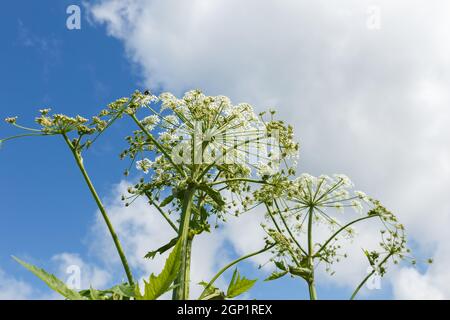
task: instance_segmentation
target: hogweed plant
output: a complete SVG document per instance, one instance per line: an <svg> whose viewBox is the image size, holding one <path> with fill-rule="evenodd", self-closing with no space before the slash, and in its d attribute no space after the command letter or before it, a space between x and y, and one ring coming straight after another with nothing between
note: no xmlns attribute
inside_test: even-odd
<svg viewBox="0 0 450 320"><path fill-rule="evenodd" d="M89 289L80 291L68 288L63 282L45 271L20 260L16 260L47 283L50 287L68 299L122 299L153 300L170 291L174 300L189 300L191 253L196 235L211 232L230 217L248 213L259 206L265 210L268 221L262 225L267 234L264 248L241 257L227 264L208 282L200 282L204 289L198 300L234 298L249 290L256 281L245 278L235 269L227 290L221 290L213 285L222 274L242 261L259 254L271 252L273 256L270 260L278 270L265 280L274 280L286 275L302 278L308 284L310 299L316 299L315 270L322 262L331 273L332 265L345 256L341 244L345 238L354 236L352 226L365 220L377 220L381 227L380 248L363 251L373 271L362 280L353 293L352 299L373 274L384 275L388 262L409 259L403 227L394 215L375 200L360 192L353 192L350 180L343 175L314 177L304 174L296 178L296 172L299 144L294 140L293 127L275 118L275 111L257 114L248 103L233 105L229 98L222 96L209 97L195 89L178 98L168 92L155 97L149 92L135 92L110 104L96 116L89 119L50 113L50 109L40 110L40 115L36 118L37 128L30 128L18 124L16 116L5 120L26 133L0 140L2 142L26 136L60 136L69 149L82 176L104 220L124 269L127 281L106 290ZM174 231L173 239L158 248L151 248L144 258L151 260L158 254L171 251L160 275L151 275L141 286L135 279L107 211L88 174L82 156L110 126L124 118L130 118L135 127L125 139L127 146L119 156L128 160L125 176L134 168L139 177L138 182L128 188L128 194L121 196L125 206L130 206L137 199L143 197L161 216ZM349 207L365 214L345 223L340 223L330 210L341 211ZM315 240L315 228L328 226L331 234L325 241Z"/></svg>

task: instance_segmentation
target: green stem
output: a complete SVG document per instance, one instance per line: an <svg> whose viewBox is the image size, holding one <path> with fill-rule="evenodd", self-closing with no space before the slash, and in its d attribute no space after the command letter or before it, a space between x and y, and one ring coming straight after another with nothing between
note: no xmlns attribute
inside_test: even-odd
<svg viewBox="0 0 450 320"><path fill-rule="evenodd" d="M34 133L31 133L27 134L23 134L12 136L2 139L0 139L0 144L7 141L19 138L33 136L46 136L55 135L53 134L49 134L41 133L43 134Z"/></svg>
<svg viewBox="0 0 450 320"><path fill-rule="evenodd" d="M241 261L257 255L259 254L267 251L274 247L276 245L271 245L260 250L246 255L239 258L231 262L222 268L211 280L207 285L204 290L199 299L200 300L204 297L207 291L222 274L231 267L235 265Z"/></svg>
<svg viewBox="0 0 450 320"><path fill-rule="evenodd" d="M189 297L189 285L190 261L190 254L192 243L192 238L190 238L190 224L192 209L193 198L196 191L194 187L190 186L185 192L182 208L180 228L179 229L180 240L182 244L181 253L181 265L179 274L175 282L176 287L173 292L173 300L187 300Z"/></svg>
<svg viewBox="0 0 450 320"><path fill-rule="evenodd" d="M377 270L373 269L372 272L367 275L356 288L350 298L350 300L354 300L357 294L363 286ZM385 257L379 265L380 266L381 266L395 253L391 252L390 254Z"/></svg>
<svg viewBox="0 0 450 320"><path fill-rule="evenodd" d="M178 233L178 229L174 223L169 217L162 209L161 207L154 202L151 196L147 191L145 194L149 201L151 205L155 206L155 207L160 213L166 221L167 221L174 231Z"/></svg>
<svg viewBox="0 0 450 320"><path fill-rule="evenodd" d="M317 295L314 280L314 275L313 246L312 232L313 224L313 212L312 208L309 209L308 224L308 263L311 270L311 278L307 281L308 283L309 292L310 296L310 300L317 300Z"/></svg>
<svg viewBox="0 0 450 320"><path fill-rule="evenodd" d="M184 295L183 299L186 300L190 299L189 298L190 280L190 275L191 257L193 238L193 236L189 236L187 241L186 254L185 260L184 279L185 286L184 289Z"/></svg>
<svg viewBox="0 0 450 320"><path fill-rule="evenodd" d="M67 144L72 152L72 153L88 187L100 211L110 233L113 240L118 253L126 274L128 281L130 285L134 285L133 277L125 255L122 248L121 244L115 231L104 207L97 193L83 164L83 160L80 154L73 146L71 142L68 138L66 134L63 134L64 139Z"/></svg>
<svg viewBox="0 0 450 320"><path fill-rule="evenodd" d="M333 234L321 247L316 253L315 256L318 256L320 252L324 249L325 249L329 242L330 242L341 232L353 224L357 223L357 222L365 220L371 218L381 216L378 214L374 214L376 215L372 215L360 218L350 222L342 227Z"/></svg>
<svg viewBox="0 0 450 320"><path fill-rule="evenodd" d="M265 203L268 213L277 230L280 234L283 234L283 232L276 221L276 220L270 209L270 207ZM296 258L296 254L290 247L288 250L293 260L298 267L301 267L300 261Z"/></svg>
<svg viewBox="0 0 450 320"><path fill-rule="evenodd" d="M162 145L153 137L150 133L141 123L136 117L133 113L131 117L142 131L155 145L158 149L168 160L174 167L182 176L186 177L186 173L174 162L172 158Z"/></svg>
<svg viewBox="0 0 450 320"><path fill-rule="evenodd" d="M284 218L282 213L280 209L276 200L274 200L274 202L276 206L279 213L279 215L285 227L291 238L295 243L300 250L306 255L307 255L306 251L305 251L297 240L292 233L285 219Z"/></svg>

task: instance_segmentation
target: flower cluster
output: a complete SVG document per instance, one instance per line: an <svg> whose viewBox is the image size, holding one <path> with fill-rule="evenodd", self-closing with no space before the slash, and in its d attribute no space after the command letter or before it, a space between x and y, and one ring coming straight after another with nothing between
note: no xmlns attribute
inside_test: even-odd
<svg viewBox="0 0 450 320"><path fill-rule="evenodd" d="M315 177L304 173L293 181L283 181L282 186L268 185L263 187L258 194L258 199L267 205L267 214L271 227L266 227L269 237L276 245L275 262L291 266L295 268L302 267L314 268L312 261L316 260L325 264L326 270L333 274L331 265L348 256L342 251L341 240L355 237L353 225L360 221L368 219L378 219L380 227L381 240L378 248L367 254L370 264L380 275L384 274L386 264L389 258L396 263L399 259L405 259L408 251L403 226L398 221L394 214L382 206L380 202L369 197L361 191L353 191L354 185L346 175L340 175ZM312 238L312 229L314 225L317 229L328 225L330 233L327 239L318 242ZM347 207L352 209L358 214L353 218L345 217L346 223L340 222L336 215L330 211L333 210L341 215ZM368 214L363 215L364 208ZM276 233L272 230L274 225L276 229ZM312 258L309 262L305 257ZM310 240L311 245L307 246Z"/></svg>
<svg viewBox="0 0 450 320"><path fill-rule="evenodd" d="M164 190L182 190L191 184L198 190L194 198L209 214L216 213L221 219L226 212L237 214L249 210L255 203L251 187L252 181L265 183L270 180L275 180L286 172L294 175L296 163L287 168L288 161L295 161L299 148L293 137L293 128L273 119L273 112L270 119L264 119L263 114L256 115L251 105L244 103L235 105L225 96L207 96L196 89L187 93L180 99L169 93L163 93L157 97L150 94L142 94L136 91L131 98L123 98L111 104L99 116L109 116L110 120L125 113L131 116L138 127L131 136L126 138L129 147L120 154L122 159L128 157L138 170L147 173L152 169L152 174L147 182L141 186L141 190L135 190L133 198L146 193L157 199ZM173 197L172 203L175 209L180 207L179 198Z"/></svg>

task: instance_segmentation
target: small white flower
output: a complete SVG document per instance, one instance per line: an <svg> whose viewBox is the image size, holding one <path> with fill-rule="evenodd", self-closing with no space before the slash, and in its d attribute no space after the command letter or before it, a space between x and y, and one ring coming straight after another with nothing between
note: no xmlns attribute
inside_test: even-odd
<svg viewBox="0 0 450 320"><path fill-rule="evenodd" d="M342 203L338 202L337 202L333 205L338 211L342 212L344 209L344 207Z"/></svg>
<svg viewBox="0 0 450 320"><path fill-rule="evenodd" d="M141 124L146 127L147 130L153 130L155 126L156 125L161 121L157 115L152 115L147 117L142 120L141 119Z"/></svg>
<svg viewBox="0 0 450 320"><path fill-rule="evenodd" d="M347 187L352 187L354 186L352 182L349 178L349 177L343 174L335 174L334 176L337 180L341 180L344 186Z"/></svg>
<svg viewBox="0 0 450 320"><path fill-rule="evenodd" d="M145 95L141 97L140 97L135 100L136 103L142 106L146 106L150 104L153 101L154 97L154 96L149 95Z"/></svg>
<svg viewBox="0 0 450 320"><path fill-rule="evenodd" d="M164 117L164 121L168 124L172 126L176 126L179 124L179 120L178 117L177 117L173 115L168 115Z"/></svg>
<svg viewBox="0 0 450 320"><path fill-rule="evenodd" d="M355 191L356 196L360 197L358 198L360 199L367 202L369 201L369 198L364 192L360 191Z"/></svg>
<svg viewBox="0 0 450 320"><path fill-rule="evenodd" d="M145 174L148 174L149 170L152 168L153 164L153 162L146 158L145 158L141 160L136 162L136 167L138 170L142 170Z"/></svg>
<svg viewBox="0 0 450 320"><path fill-rule="evenodd" d="M172 134L168 132L161 132L160 131L159 136L162 142L169 143L173 142L178 141L178 136L174 134Z"/></svg>
<svg viewBox="0 0 450 320"><path fill-rule="evenodd" d="M357 213L362 213L363 207L361 203L361 202L354 200L351 203L351 205Z"/></svg>
<svg viewBox="0 0 450 320"><path fill-rule="evenodd" d="M267 164L265 163L260 162L257 167L258 167L258 175L262 177L263 176L271 176L275 174L276 172L276 170Z"/></svg>

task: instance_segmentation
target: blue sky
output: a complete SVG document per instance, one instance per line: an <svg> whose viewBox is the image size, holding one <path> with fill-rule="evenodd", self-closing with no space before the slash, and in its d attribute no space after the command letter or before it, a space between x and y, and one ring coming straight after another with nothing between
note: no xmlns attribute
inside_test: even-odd
<svg viewBox="0 0 450 320"><path fill-rule="evenodd" d="M416 102L405 97L414 90L413 77L432 81L431 95L447 82L447 64L433 56L434 44L426 43L430 47L426 67L422 68L414 56L406 52L417 40L406 37L397 42L405 28L394 23L403 17L382 0L381 8L386 8L387 34L361 33L348 30L363 21L366 7L344 2L351 22L341 23L341 12L321 7L311 9L317 16L317 24L304 13L295 22L316 33L298 31L298 25L279 26L282 36L267 33L264 17L250 21L242 34L219 28L204 28L214 23L187 19L185 30L177 22L183 8L175 2L130 1L129 9L135 20L118 14L121 5L112 0L98 1L99 7L89 23L87 9L75 1L18 1L2 4L0 24L0 94L1 100L0 119L17 114L23 124L32 125L37 109L52 107L54 111L69 114L93 115L108 103L137 89L171 90L178 94L187 88L204 88L210 94L221 94L265 105L282 104L281 116L295 120L302 119L299 134L308 139L305 145L304 168L314 174L344 171L358 178L361 186L384 199L395 208L411 214L405 217L416 239L423 236L423 245L417 245L419 252L448 252L448 247L438 248L443 239L433 234L433 227L426 225L420 230L418 216L405 199L393 196L395 190L403 189L407 199L423 193L420 187L407 189L408 173L401 168L433 167L418 155L411 153L412 161L402 158L414 133L423 110L415 109ZM23 283L37 289L26 297L46 297L47 289L10 258L15 255L55 271L59 270L52 256L62 253L79 254L85 263L102 268L105 262L88 242L97 239L91 228L96 222L96 208L88 193L68 151L58 137L22 139L5 144L0 151L0 193L3 198L0 207L0 283ZM127 123L112 128L102 142L86 156L89 171L102 197L112 197L114 185L121 181L125 165L118 158L127 130ZM291 279L268 283L259 282L250 295L256 298L305 298L304 285ZM447 289L435 285L443 277L439 270L425 275L405 269L399 279L419 279L428 292L445 295ZM439 199L445 199L441 192L449 180L447 170L438 185L429 169L414 173L422 185L427 185ZM318 285L321 298L347 297L351 291L344 280ZM82 6L82 30L67 30L65 9L73 3ZM404 283L393 282L399 289L393 294L391 281L385 281L382 290L371 290L369 298L402 298ZM240 6L232 0L228 7L202 8L217 16L217 23L230 24L230 10ZM393 121L384 121L377 109L377 102L386 104ZM260 278L265 276L251 264L244 264L241 271L248 276L254 273ZM283 13L291 16L282 10L272 12L269 4L260 12L269 12L282 22ZM0 137L13 135L16 131L5 124L0 127ZM433 137L434 145L427 144L428 151L442 150L444 143ZM255 2L250 0L241 8L244 13L255 9ZM236 244L226 244L223 249L232 257ZM113 265L112 280L120 280L120 269ZM336 109L314 109L310 106L333 105ZM397 58L384 58L386 51L399 53ZM380 146L376 153L366 148L368 143ZM421 208L432 202L433 196L425 196ZM226 47L215 41L218 36L229 42ZM437 76L431 71L443 65L442 72ZM424 38L435 29L421 29ZM403 86L385 83L396 78ZM374 119L383 125L375 127L367 119ZM237 29L245 16L237 14ZM389 139L373 132L390 132ZM307 12L307 1L301 1L302 11ZM344 102L354 109L338 109ZM359 118L348 123L341 116ZM179 39L179 48L167 39ZM319 138L315 131L319 129L327 132ZM434 212L448 208L446 201ZM441 217L446 225L448 215L446 210ZM441 100L431 99L438 106L445 105ZM361 121L372 131L357 126ZM265 47L264 37L274 45ZM441 155L445 161L449 153L445 150ZM335 74L321 78L331 69ZM403 65L406 60L414 72ZM303 44L300 50L295 46L296 42ZM184 13L191 18L191 8ZM421 17L413 15L413 23ZM161 16L169 18L161 23ZM441 130L440 123L434 130ZM152 9L161 13L158 17ZM392 145L385 144L390 138Z"/></svg>
<svg viewBox="0 0 450 320"><path fill-rule="evenodd" d="M74 2L66 1L13 1L3 6L0 23L0 38L2 39L0 89L2 104L0 115L2 119L10 115L18 115L23 122L31 125L38 109L49 106L62 113L93 115L107 103L120 96L126 95L139 86L138 78L125 58L122 45L114 39L106 36L103 28L90 26L84 18L81 30L69 31L66 27L66 7ZM40 285L10 259L11 254L32 258L35 262L46 263L53 254L64 251L86 253L84 242L90 225L93 221L96 208L83 184L80 176L73 165L73 161L59 138L44 139L22 139L4 146L0 155L2 183L0 192L6 200L1 202L0 245L0 266L8 274L31 280L34 285ZM111 190L111 185L121 180L122 165L118 159L118 148L113 139L106 139L101 148L89 154L90 170L99 190L103 194ZM18 132L2 124L1 136L7 136Z"/></svg>

